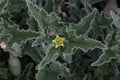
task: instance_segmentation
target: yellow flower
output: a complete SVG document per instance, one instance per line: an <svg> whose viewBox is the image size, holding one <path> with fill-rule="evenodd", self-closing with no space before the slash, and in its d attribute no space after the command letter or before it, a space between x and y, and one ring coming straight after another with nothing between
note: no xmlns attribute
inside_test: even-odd
<svg viewBox="0 0 120 80"><path fill-rule="evenodd" d="M53 40L52 41L54 44L55 42L55 48L57 48L61 46L64 46L63 41L64 43L65 38L61 37L57 35L56 34L56 38Z"/></svg>

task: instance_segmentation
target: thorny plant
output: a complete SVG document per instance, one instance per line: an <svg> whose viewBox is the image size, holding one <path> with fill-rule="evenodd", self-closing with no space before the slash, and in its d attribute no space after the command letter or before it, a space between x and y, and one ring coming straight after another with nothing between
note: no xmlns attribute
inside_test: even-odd
<svg viewBox="0 0 120 80"><path fill-rule="evenodd" d="M120 80L120 71L119 73L120 62L120 11L117 4L120 1L112 0L55 0L1 0L0 3L0 45L1 49L0 58L1 56L0 65L0 80L13 80L14 77L17 80ZM5 57L4 58L5 54L10 56ZM6 66L8 64L9 68Z"/></svg>

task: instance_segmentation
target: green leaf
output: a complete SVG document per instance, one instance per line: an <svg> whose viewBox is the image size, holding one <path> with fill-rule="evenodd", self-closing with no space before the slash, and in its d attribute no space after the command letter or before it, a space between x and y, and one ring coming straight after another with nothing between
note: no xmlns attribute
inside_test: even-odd
<svg viewBox="0 0 120 80"><path fill-rule="evenodd" d="M91 30L88 32L91 34L88 34L91 38L98 39L98 37L104 37L105 35L105 31L106 33L106 35L110 35L112 33L111 29L111 25L110 27L112 20L107 17L103 14L101 12L101 14L97 11L94 19L91 23ZM100 40L104 42L104 38L100 38L103 40Z"/></svg>
<svg viewBox="0 0 120 80"><path fill-rule="evenodd" d="M5 22L0 25L4 28L3 33L6 34L10 34L8 35L7 36L8 40L7 43L8 41L7 49L11 48L14 42L15 43L16 41L17 44L21 44L23 41L27 41L28 39L32 39L42 35L44 35L38 32L36 32L29 30L19 30L19 26L15 25L9 25L7 22L3 21ZM5 38L5 36L1 37L4 38ZM5 42L6 42L6 41L5 40Z"/></svg>
<svg viewBox="0 0 120 80"><path fill-rule="evenodd" d="M54 3L55 5L54 0L44 0L46 1L45 8L45 9L48 13L53 12L54 8Z"/></svg>
<svg viewBox="0 0 120 80"><path fill-rule="evenodd" d="M28 25L31 30L38 31L39 30L38 27L37 22L31 17L28 19L27 20L26 24Z"/></svg>
<svg viewBox="0 0 120 80"><path fill-rule="evenodd" d="M100 55L99 59L91 64L93 66L100 66L111 61L111 59L112 59L116 58L116 54L110 49L106 49L108 50L105 50L101 56Z"/></svg>
<svg viewBox="0 0 120 80"><path fill-rule="evenodd" d="M2 11L6 6L8 2L8 0L0 0L0 15Z"/></svg>
<svg viewBox="0 0 120 80"><path fill-rule="evenodd" d="M44 43L49 43L47 42L51 43L51 39L46 36L42 36L37 38L36 39L32 44L32 46L36 46L40 45Z"/></svg>
<svg viewBox="0 0 120 80"><path fill-rule="evenodd" d="M75 36L73 31L72 31L68 33L68 39L67 37L68 40L65 45L66 49L65 47L67 54L68 52L71 53L74 48L79 48L83 50L85 52L89 51L87 50L92 50L96 48L100 48L101 49L106 48L105 45L98 41L93 39L87 38L86 38L83 36L82 35L78 37Z"/></svg>
<svg viewBox="0 0 120 80"><path fill-rule="evenodd" d="M62 63L58 61L53 61L55 62L50 63L48 67L47 65L44 69L38 71L38 72L36 76L36 80L58 80L62 80L63 78L63 76L65 80L67 80L65 79L69 77L69 73L66 72L67 65L64 63ZM70 77L72 77L71 75ZM47 76L47 77L46 78L46 76ZM61 78L62 78L62 79L61 79Z"/></svg>
<svg viewBox="0 0 120 80"><path fill-rule="evenodd" d="M10 31L11 37L9 44L10 46L15 42L19 44L21 44L22 41L25 41L29 39L35 38L42 35L41 33L34 32L30 30L19 30L17 27L19 26L14 25L14 27L9 27L8 30Z"/></svg>
<svg viewBox="0 0 120 80"><path fill-rule="evenodd" d="M19 12L24 8L26 8L26 5L25 0L9 0L8 2L7 11L10 12L8 11L13 12Z"/></svg>
<svg viewBox="0 0 120 80"><path fill-rule="evenodd" d="M112 21L110 20L112 19L109 19L102 14L98 14L100 13L98 12L97 11L94 19L91 23L91 27L96 30L99 29L97 30L102 29L107 27L107 29L110 25Z"/></svg>
<svg viewBox="0 0 120 80"><path fill-rule="evenodd" d="M49 50L46 52L46 55L43 59L38 66L37 70L38 69L39 70L44 69L45 66L51 62L51 61L56 59L59 55L59 50L54 48L55 47L51 47L47 49Z"/></svg>
<svg viewBox="0 0 120 80"><path fill-rule="evenodd" d="M113 20L113 24L117 27L120 28L120 16L119 16L113 12L111 11L110 13Z"/></svg>
<svg viewBox="0 0 120 80"><path fill-rule="evenodd" d="M11 49L11 48L14 42L15 43L16 41L17 44L21 44L24 40L25 41L29 39L32 39L40 36L43 35L43 34L39 32L35 32L30 30L21 30L17 29L20 27L16 25L9 25L7 22L3 21L4 22L0 24L0 26L4 27L3 28L3 32L2 30L1 37L0 38L2 42L6 42L7 44L7 46L6 51L7 49Z"/></svg>
<svg viewBox="0 0 120 80"><path fill-rule="evenodd" d="M24 51L24 55L28 55L35 61L39 63L42 59L40 55L36 49L34 48L36 47L32 47L30 42L28 40L23 46L22 44L23 48L22 50Z"/></svg>
<svg viewBox="0 0 120 80"><path fill-rule="evenodd" d="M46 27L51 25L54 26L58 27L60 23L59 24L59 19L56 15L55 13L47 14L47 12L42 8L38 8L36 4L35 6L30 0L26 0L27 5L28 9L31 14L31 15L38 23L38 27L41 29L47 28Z"/></svg>
<svg viewBox="0 0 120 80"><path fill-rule="evenodd" d="M11 35L9 33L7 29L4 28L9 27L4 23L3 18L0 18L0 22L1 20L0 25L0 30L1 28L0 33L0 42L5 42L5 43L9 42L10 38Z"/></svg>
<svg viewBox="0 0 120 80"><path fill-rule="evenodd" d="M47 68L45 68L39 71L38 72L36 75L36 80L57 80L58 72L54 70L50 70Z"/></svg>
<svg viewBox="0 0 120 80"><path fill-rule="evenodd" d="M78 36L82 35L86 33L90 30L91 26L90 27L91 22L94 18L94 16L96 13L96 9L94 9L91 13L81 20L82 21L77 24L73 24L73 29L75 30L75 34Z"/></svg>

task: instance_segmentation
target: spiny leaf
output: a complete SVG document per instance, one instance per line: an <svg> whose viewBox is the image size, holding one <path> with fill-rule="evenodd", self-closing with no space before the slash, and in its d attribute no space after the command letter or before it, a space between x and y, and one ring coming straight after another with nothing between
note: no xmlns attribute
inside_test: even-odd
<svg viewBox="0 0 120 80"><path fill-rule="evenodd" d="M26 41L26 40L35 38L42 35L42 34L38 32L34 32L30 30L19 30L18 27L20 26L14 25L10 25L4 21L5 22L0 25L3 26L4 30L4 33L8 32L6 33L10 35L6 38L9 38L10 41L8 41L7 49L12 47L12 44L16 42L16 43L21 44L22 41ZM4 36L3 37L4 39Z"/></svg>
<svg viewBox="0 0 120 80"><path fill-rule="evenodd" d="M11 45L15 42L19 44L21 44L21 42L29 39L37 37L42 35L42 34L34 32L30 30L25 30L27 31L23 30L20 30L16 28L19 26L14 25L14 27L9 27L8 30L9 30L12 37L9 43L10 45L11 43Z"/></svg>
<svg viewBox="0 0 120 80"><path fill-rule="evenodd" d="M99 59L91 64L93 66L100 66L111 61L111 59L112 59L116 58L116 54L110 49L106 49L108 50L105 50L101 56L100 55Z"/></svg>
<svg viewBox="0 0 120 80"><path fill-rule="evenodd" d="M3 21L0 25L3 29L4 27L3 34L5 34L5 33L10 35L11 39L9 43L10 45L11 43L11 45L15 42L19 44L21 44L21 42L31 38L33 38L43 35L41 33L32 31L30 30L20 30L18 25L12 25L8 24L5 20L4 22L2 18L2 22Z"/></svg>
<svg viewBox="0 0 120 80"><path fill-rule="evenodd" d="M65 45L66 49L66 52L70 52L71 54L71 51L75 48L79 48L83 50L85 52L89 50L92 50L96 48L100 48L101 49L106 48L105 45L98 41L93 39L87 38L86 38L83 36L82 35L78 37L75 36L73 31L72 30L69 34L68 41Z"/></svg>
<svg viewBox="0 0 120 80"><path fill-rule="evenodd" d="M95 13L96 15L96 10L94 9L91 13L81 20L82 21L77 24L73 24L73 29L74 29L77 36L83 35L84 34L89 31L91 22L94 18Z"/></svg>
<svg viewBox="0 0 120 80"><path fill-rule="evenodd" d="M98 14L100 13L97 11L95 17L93 21L92 20L90 27L91 25L91 30L88 32L94 34L89 36L92 36L90 37L97 39L99 35L100 36L102 36L100 37L104 36L105 32L106 29L106 35L109 34L111 34L111 27L110 25L111 23L113 21L102 14ZM103 39L102 41L104 41Z"/></svg>
<svg viewBox="0 0 120 80"><path fill-rule="evenodd" d="M109 27L111 23L111 19L106 18L103 14L99 14L99 12L96 12L95 18L94 19L91 23L91 26L93 29L96 28L94 29L99 28L97 29L102 28Z"/></svg>
<svg viewBox="0 0 120 80"><path fill-rule="evenodd" d="M113 23L115 26L120 28L120 16L119 16L113 12L111 11L110 13L113 20Z"/></svg>
<svg viewBox="0 0 120 80"><path fill-rule="evenodd" d="M42 36L37 38L36 39L32 44L32 46L37 46L43 43L47 43L52 41L46 36Z"/></svg>
<svg viewBox="0 0 120 80"><path fill-rule="evenodd" d="M53 48L55 47L50 47L46 53L46 55L43 60L42 60L38 66L38 70L41 70L42 69L53 60L55 60L59 55L58 49Z"/></svg>
<svg viewBox="0 0 120 80"><path fill-rule="evenodd" d="M57 26L58 28L59 24L59 18L55 15L57 14L52 13L48 15L46 11L42 8L39 8L35 5L29 0L26 0L27 6L29 11L33 17L34 19L35 17L35 19L38 23L38 25L40 29L44 29L45 27L50 25Z"/></svg>

